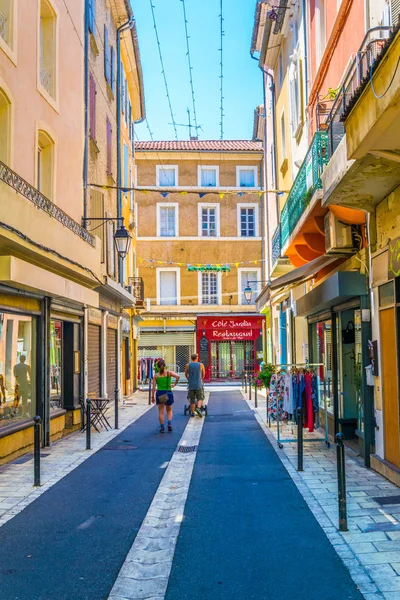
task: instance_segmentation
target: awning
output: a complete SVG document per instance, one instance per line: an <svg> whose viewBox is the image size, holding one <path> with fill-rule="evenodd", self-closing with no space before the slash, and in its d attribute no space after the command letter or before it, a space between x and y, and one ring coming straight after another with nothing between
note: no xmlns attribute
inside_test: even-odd
<svg viewBox="0 0 400 600"><path fill-rule="evenodd" d="M270 284L266 286L256 300L256 309L260 311L271 297L273 291L283 291L286 287L288 291L298 283L303 282L317 275L320 270L337 261L344 258L343 255L333 254L323 255L303 265L284 275L273 280Z"/></svg>

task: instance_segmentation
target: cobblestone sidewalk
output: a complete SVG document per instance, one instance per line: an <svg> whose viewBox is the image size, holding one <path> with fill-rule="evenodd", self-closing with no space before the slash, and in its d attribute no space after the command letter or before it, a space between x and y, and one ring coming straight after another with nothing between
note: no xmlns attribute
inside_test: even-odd
<svg viewBox="0 0 400 600"><path fill-rule="evenodd" d="M293 480L340 557L348 568L352 577L366 600L400 600L400 489L372 470L365 468L359 459L346 452L346 470L348 525L349 531L344 533L338 532L338 517L336 451L335 444L328 449L324 443L304 444L304 472L297 472L297 443L285 443L283 449L279 449L276 442L276 424L268 429L266 421L266 397L258 394L258 409L254 408L254 401L248 403L255 412L262 427ZM282 437L292 438L296 432L290 425L282 428ZM389 503L391 498L398 504L382 504L376 500L383 498ZM305 439L309 439L311 434L305 434Z"/></svg>
<svg viewBox="0 0 400 600"><path fill-rule="evenodd" d="M68 474L146 412L150 407L148 403L148 394L144 392L137 392L119 405L119 430L92 432L92 450L85 450L85 435L79 431L53 443L47 448L41 449L41 488L33 487L33 480L34 474L32 454L24 455L12 462L0 467L0 527L6 522L11 519L42 494L61 479ZM114 424L114 406L107 414L110 423Z"/></svg>

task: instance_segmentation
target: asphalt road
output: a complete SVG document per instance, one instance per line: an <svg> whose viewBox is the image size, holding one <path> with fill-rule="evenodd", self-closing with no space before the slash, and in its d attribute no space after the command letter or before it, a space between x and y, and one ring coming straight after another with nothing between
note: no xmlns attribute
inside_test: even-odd
<svg viewBox="0 0 400 600"><path fill-rule="evenodd" d="M107 597L145 516L165 471L162 464L170 460L189 418L183 416L184 392L176 392L174 432L159 434L156 409L152 409L17 515L0 528L0 600L103 600ZM82 434L82 446L86 442Z"/></svg>
<svg viewBox="0 0 400 600"><path fill-rule="evenodd" d="M309 509L241 395L239 391L211 393L209 415L205 421L185 510L185 514L177 544L166 600L338 600L354 600L362 598L348 572Z"/></svg>

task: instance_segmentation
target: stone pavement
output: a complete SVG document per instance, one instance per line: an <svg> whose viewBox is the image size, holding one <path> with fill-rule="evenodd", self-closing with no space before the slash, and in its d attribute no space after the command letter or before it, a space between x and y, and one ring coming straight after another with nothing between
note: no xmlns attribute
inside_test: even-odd
<svg viewBox="0 0 400 600"><path fill-rule="evenodd" d="M32 454L27 454L7 464L0 466L0 527L19 513L32 502L100 449L151 408L148 404L148 396L146 392L138 392L127 398L119 406L119 430L93 432L91 438L91 450L85 450L86 439L84 433L77 431L41 450L41 487L33 487L34 468ZM111 407L106 418L114 425L114 404L111 402Z"/></svg>
<svg viewBox="0 0 400 600"><path fill-rule="evenodd" d="M271 423L271 428L267 427L265 395L258 393L258 409L254 408L254 394L251 403L247 400L250 407L254 409L260 424L284 465L338 554L348 568L352 578L359 588L366 600L400 600L400 489L372 470L365 468L360 460L350 451L346 451L346 474L348 521L349 532L338 532L337 472L336 467L336 448L334 444L329 448L322 442L304 443L304 472L297 472L297 443L285 443L282 450L278 448L276 440L276 424ZM282 429L281 437L290 438L296 437L296 429L286 424ZM393 504L380 504L376 498L393 498ZM319 434L305 434L304 439L317 438Z"/></svg>

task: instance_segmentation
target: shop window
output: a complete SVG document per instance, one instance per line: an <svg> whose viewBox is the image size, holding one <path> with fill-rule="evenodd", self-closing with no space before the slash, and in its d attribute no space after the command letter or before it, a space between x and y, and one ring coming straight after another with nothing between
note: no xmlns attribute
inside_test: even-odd
<svg viewBox="0 0 400 600"><path fill-rule="evenodd" d="M0 36L8 46L12 49L13 47L13 35L14 31L13 22L14 0L0 0Z"/></svg>
<svg viewBox="0 0 400 600"><path fill-rule="evenodd" d="M30 419L36 414L36 345L37 336L36 327L36 319L30 316L0 313L0 428L9 424Z"/></svg>
<svg viewBox="0 0 400 600"><path fill-rule="evenodd" d="M50 199L53 199L53 187L54 165L54 142L45 131L39 130L38 133L37 158L37 189L45 196Z"/></svg>
<svg viewBox="0 0 400 600"><path fill-rule="evenodd" d="M312 348L313 362L322 364L318 368L319 382L318 387L319 403L322 409L325 407L325 401L329 412L333 413L333 396L334 394L332 378L332 358L333 354L332 341L332 324L331 320L316 322L312 326Z"/></svg>
<svg viewBox="0 0 400 600"><path fill-rule="evenodd" d="M0 88L0 161L1 161L7 164L9 163L9 155L10 135L11 113L11 104L7 96L4 91Z"/></svg>
<svg viewBox="0 0 400 600"><path fill-rule="evenodd" d="M388 306L393 305L395 301L394 288L394 281L390 281L383 285L379 286L379 307L382 308Z"/></svg>
<svg viewBox="0 0 400 600"><path fill-rule="evenodd" d="M218 305L219 303L219 273L200 273L201 279L201 305Z"/></svg>
<svg viewBox="0 0 400 600"><path fill-rule="evenodd" d="M49 95L55 98L56 94L56 15L52 6L48 0L41 0L40 7L40 83Z"/></svg>
<svg viewBox="0 0 400 600"><path fill-rule="evenodd" d="M63 325L61 321L51 320L50 345L50 402L51 408L57 408L61 407L62 389L62 359L63 361L62 353Z"/></svg>

